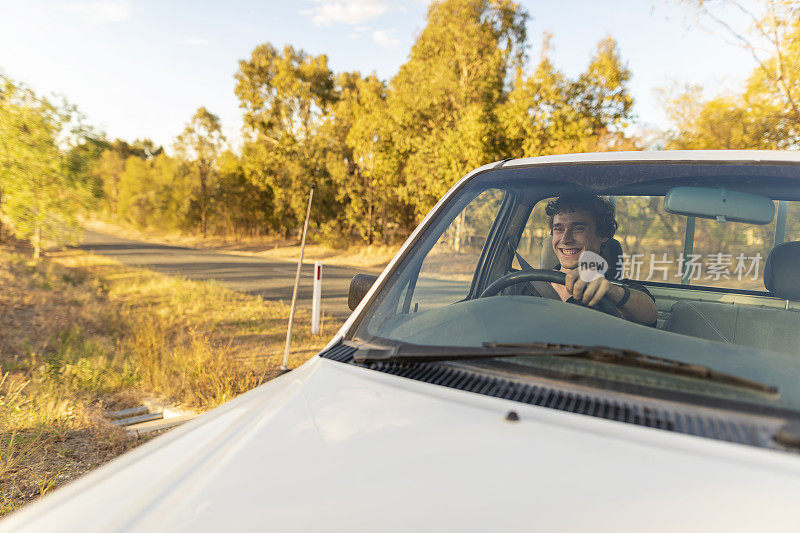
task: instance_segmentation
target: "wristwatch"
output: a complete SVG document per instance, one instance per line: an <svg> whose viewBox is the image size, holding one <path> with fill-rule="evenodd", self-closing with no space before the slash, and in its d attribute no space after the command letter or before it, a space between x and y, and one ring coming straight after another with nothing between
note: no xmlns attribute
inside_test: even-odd
<svg viewBox="0 0 800 533"><path fill-rule="evenodd" d="M618 284L618 286L622 287L624 291L624 295L622 297L619 301L615 303L616 307L621 309L627 302L629 300L631 292L628 286L622 284Z"/></svg>

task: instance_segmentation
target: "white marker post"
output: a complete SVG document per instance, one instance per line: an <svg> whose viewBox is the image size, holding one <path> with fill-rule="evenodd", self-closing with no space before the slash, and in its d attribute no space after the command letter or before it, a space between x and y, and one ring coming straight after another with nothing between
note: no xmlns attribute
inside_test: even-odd
<svg viewBox="0 0 800 533"><path fill-rule="evenodd" d="M316 261L314 264L314 275L312 299L312 311L311 334L316 335L320 333L321 303L322 275L322 262Z"/></svg>

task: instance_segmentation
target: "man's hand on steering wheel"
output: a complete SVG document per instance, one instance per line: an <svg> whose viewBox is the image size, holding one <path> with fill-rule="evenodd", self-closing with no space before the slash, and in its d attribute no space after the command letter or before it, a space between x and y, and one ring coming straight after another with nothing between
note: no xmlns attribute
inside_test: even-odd
<svg viewBox="0 0 800 533"><path fill-rule="evenodd" d="M530 281L541 281L563 285L565 284L565 274L561 271L542 269L529 269L531 270L515 271L511 272L494 281L480 293L480 298L490 297L498 294L505 288L518 283L522 283ZM607 295L615 290L612 288L606 290L606 294L598 296L599 302L595 308L602 312L619 318L623 318L623 316L615 304Z"/></svg>
<svg viewBox="0 0 800 533"><path fill-rule="evenodd" d="M568 294L572 296L576 302L580 302L591 307L595 307L601 300L604 296L608 296L614 303L618 302L624 295L624 289L610 283L606 278L601 276L589 282L584 281L580 276L578 269L574 269L566 273L565 281L564 285Z"/></svg>

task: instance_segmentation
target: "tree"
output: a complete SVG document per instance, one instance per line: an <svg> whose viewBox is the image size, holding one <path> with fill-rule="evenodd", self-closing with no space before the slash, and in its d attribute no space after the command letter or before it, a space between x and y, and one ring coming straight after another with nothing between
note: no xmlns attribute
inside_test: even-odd
<svg viewBox="0 0 800 533"><path fill-rule="evenodd" d="M499 135L496 111L505 98L505 84L509 74L524 58L527 13L514 2L481 0L449 0L430 4L427 16L427 23L414 44L409 59L391 81L388 102L391 130L388 135L401 178L398 192L400 199L413 207L416 219L425 214L454 181L472 168L498 157Z"/></svg>
<svg viewBox="0 0 800 533"><path fill-rule="evenodd" d="M577 108L571 100L573 95L572 84L552 63L549 57L550 43L550 36L546 35L543 41L541 58L536 68L529 77L525 77L522 68L517 68L513 87L506 102L500 112L500 121L504 132L505 152L509 157L533 156L565 152L570 150L577 140L583 139L587 132L588 124L582 121Z"/></svg>
<svg viewBox="0 0 800 533"><path fill-rule="evenodd" d="M398 226L398 216L402 216L403 208L398 202L395 192L397 186L395 162L388 157L393 152L386 146L388 113L386 97L386 84L373 75L364 77L357 73L343 73L336 77L336 100L319 133L326 146L326 168L336 192L335 200L342 205L337 217L339 224L348 235L354 231L367 243L373 243L376 232L388 243L390 227Z"/></svg>
<svg viewBox="0 0 800 533"><path fill-rule="evenodd" d="M335 100L333 73L328 69L326 56L311 56L290 46L279 51L269 44L257 46L248 61L240 61L235 92L244 111L246 141L243 148L244 172L251 182L270 192L275 212L274 217L286 234L292 227L298 227L304 216L307 190L312 183L316 184L314 208L318 221L335 218L334 192L325 170L325 148L318 135L326 114Z"/></svg>
<svg viewBox="0 0 800 533"><path fill-rule="evenodd" d="M153 182L151 168L147 160L135 156L131 156L124 160L124 167L119 178L117 204L118 212L122 219L139 227L147 227L152 219L152 212L155 205L157 190Z"/></svg>
<svg viewBox="0 0 800 533"><path fill-rule="evenodd" d="M136 140L132 144L120 139L116 139L107 146L96 160L92 163L90 172L95 181L99 183L101 189L100 193L104 199L104 206L108 213L114 216L120 214L118 208L120 181L125 170L126 162L129 157L135 157L145 160L155 157L163 152L162 148L156 146L150 139Z"/></svg>
<svg viewBox="0 0 800 533"><path fill-rule="evenodd" d="M270 192L262 189L250 182L245 174L242 159L231 151L227 150L220 154L218 161L219 173L219 183L215 203L219 208L214 215L218 224L222 225L224 233L233 233L237 239L246 235L265 234L267 230L276 226L276 221L272 220L272 198Z"/></svg>
<svg viewBox="0 0 800 533"><path fill-rule="evenodd" d="M598 43L597 50L585 72L581 74L574 87L581 115L590 121L590 126L595 133L603 129L611 131L620 131L628 125L628 121L632 118L633 100L628 90L627 84L632 76L629 69L623 64L617 44L610 35Z"/></svg>
<svg viewBox="0 0 800 533"><path fill-rule="evenodd" d="M635 148L624 134L624 128L632 117L633 101L626 86L631 74L621 60L615 41L610 36L599 42L597 51L584 73L574 80L569 79L553 65L549 56L551 35L546 34L543 41L541 59L532 74L526 78L521 68L517 70L516 79L507 101L501 109L500 118L506 142L505 149L508 156L533 156L583 151Z"/></svg>
<svg viewBox="0 0 800 533"><path fill-rule="evenodd" d="M749 52L757 65L758 72L765 89L769 90L781 103L785 113L793 119L796 123L800 123L800 53L800 3L795 0L761 0L755 3L752 8L738 0L682 0L685 4L695 10L700 20L707 21L720 30L735 43ZM745 15L751 26L746 30L738 29L724 14L731 8Z"/></svg>
<svg viewBox="0 0 800 533"><path fill-rule="evenodd" d="M104 151L108 149L110 145L103 136L88 129L84 134L79 137L78 141L66 154L66 169L68 173L83 184L90 192L93 204L103 198L103 181L94 171L95 166L101 158Z"/></svg>
<svg viewBox="0 0 800 533"><path fill-rule="evenodd" d="M0 81L0 214L17 237L31 239L35 260L39 258L44 241L59 243L67 240L78 229L77 216L85 207L89 197L85 182L71 174L65 152L75 147L76 135L72 128L74 108L65 103L58 107L22 85L3 77Z"/></svg>
<svg viewBox="0 0 800 533"><path fill-rule="evenodd" d="M216 184L217 176L216 163L224 141L219 118L201 106L186 126L182 134L176 139L175 146L176 153L183 159L187 173L197 184L196 198L199 210L201 231L203 236L207 235L210 202L214 193L213 189Z"/></svg>
<svg viewBox="0 0 800 533"><path fill-rule="evenodd" d="M791 148L794 142L775 110L770 110L766 104L751 101L748 95L722 95L707 100L703 98L701 89L696 86L688 86L681 90L666 95L665 108L674 128L669 134L667 149L776 149Z"/></svg>
<svg viewBox="0 0 800 533"><path fill-rule="evenodd" d="M751 148L795 148L800 140L800 2L793 0L762 0L746 4L737 0L683 0L682 2L695 12L699 22L719 31L730 41L748 51L753 58L755 66L746 87L740 95L721 96L708 101L704 110L695 110L694 121L685 121L676 123L676 131L690 123L692 132L689 139L684 139L683 146L707 146L722 147L727 145ZM731 12L744 16L750 25L745 29L739 28L727 14ZM715 131L711 131L710 126L714 120L722 121ZM680 94L671 101L672 106L681 99Z"/></svg>
<svg viewBox="0 0 800 533"><path fill-rule="evenodd" d="M170 230L190 228L192 222L190 209L196 183L191 175L185 171L185 165L181 160L171 157L160 151L155 157L145 158L132 155L125 159L123 169L119 176L118 187L118 212L121 219L141 228L156 227Z"/></svg>

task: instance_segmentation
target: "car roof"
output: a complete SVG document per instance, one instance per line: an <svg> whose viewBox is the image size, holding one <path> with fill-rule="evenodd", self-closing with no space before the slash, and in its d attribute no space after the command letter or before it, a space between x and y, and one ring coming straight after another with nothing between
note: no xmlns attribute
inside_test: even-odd
<svg viewBox="0 0 800 533"><path fill-rule="evenodd" d="M626 151L579 153L522 158L510 160L503 163L497 167L504 168L519 166L578 163L665 162L681 162L685 163L698 162L787 163L800 163L800 151L758 150L670 150L666 151Z"/></svg>
<svg viewBox="0 0 800 533"><path fill-rule="evenodd" d="M714 185L723 181L731 190L767 196L775 200L800 200L800 151L716 150L686 151L637 151L580 153L523 158L492 163L476 169L460 180L453 189L458 189L474 178L484 181L531 179L557 187L583 186L605 195L662 195L677 184L697 186ZM553 195L563 194L557 191Z"/></svg>

